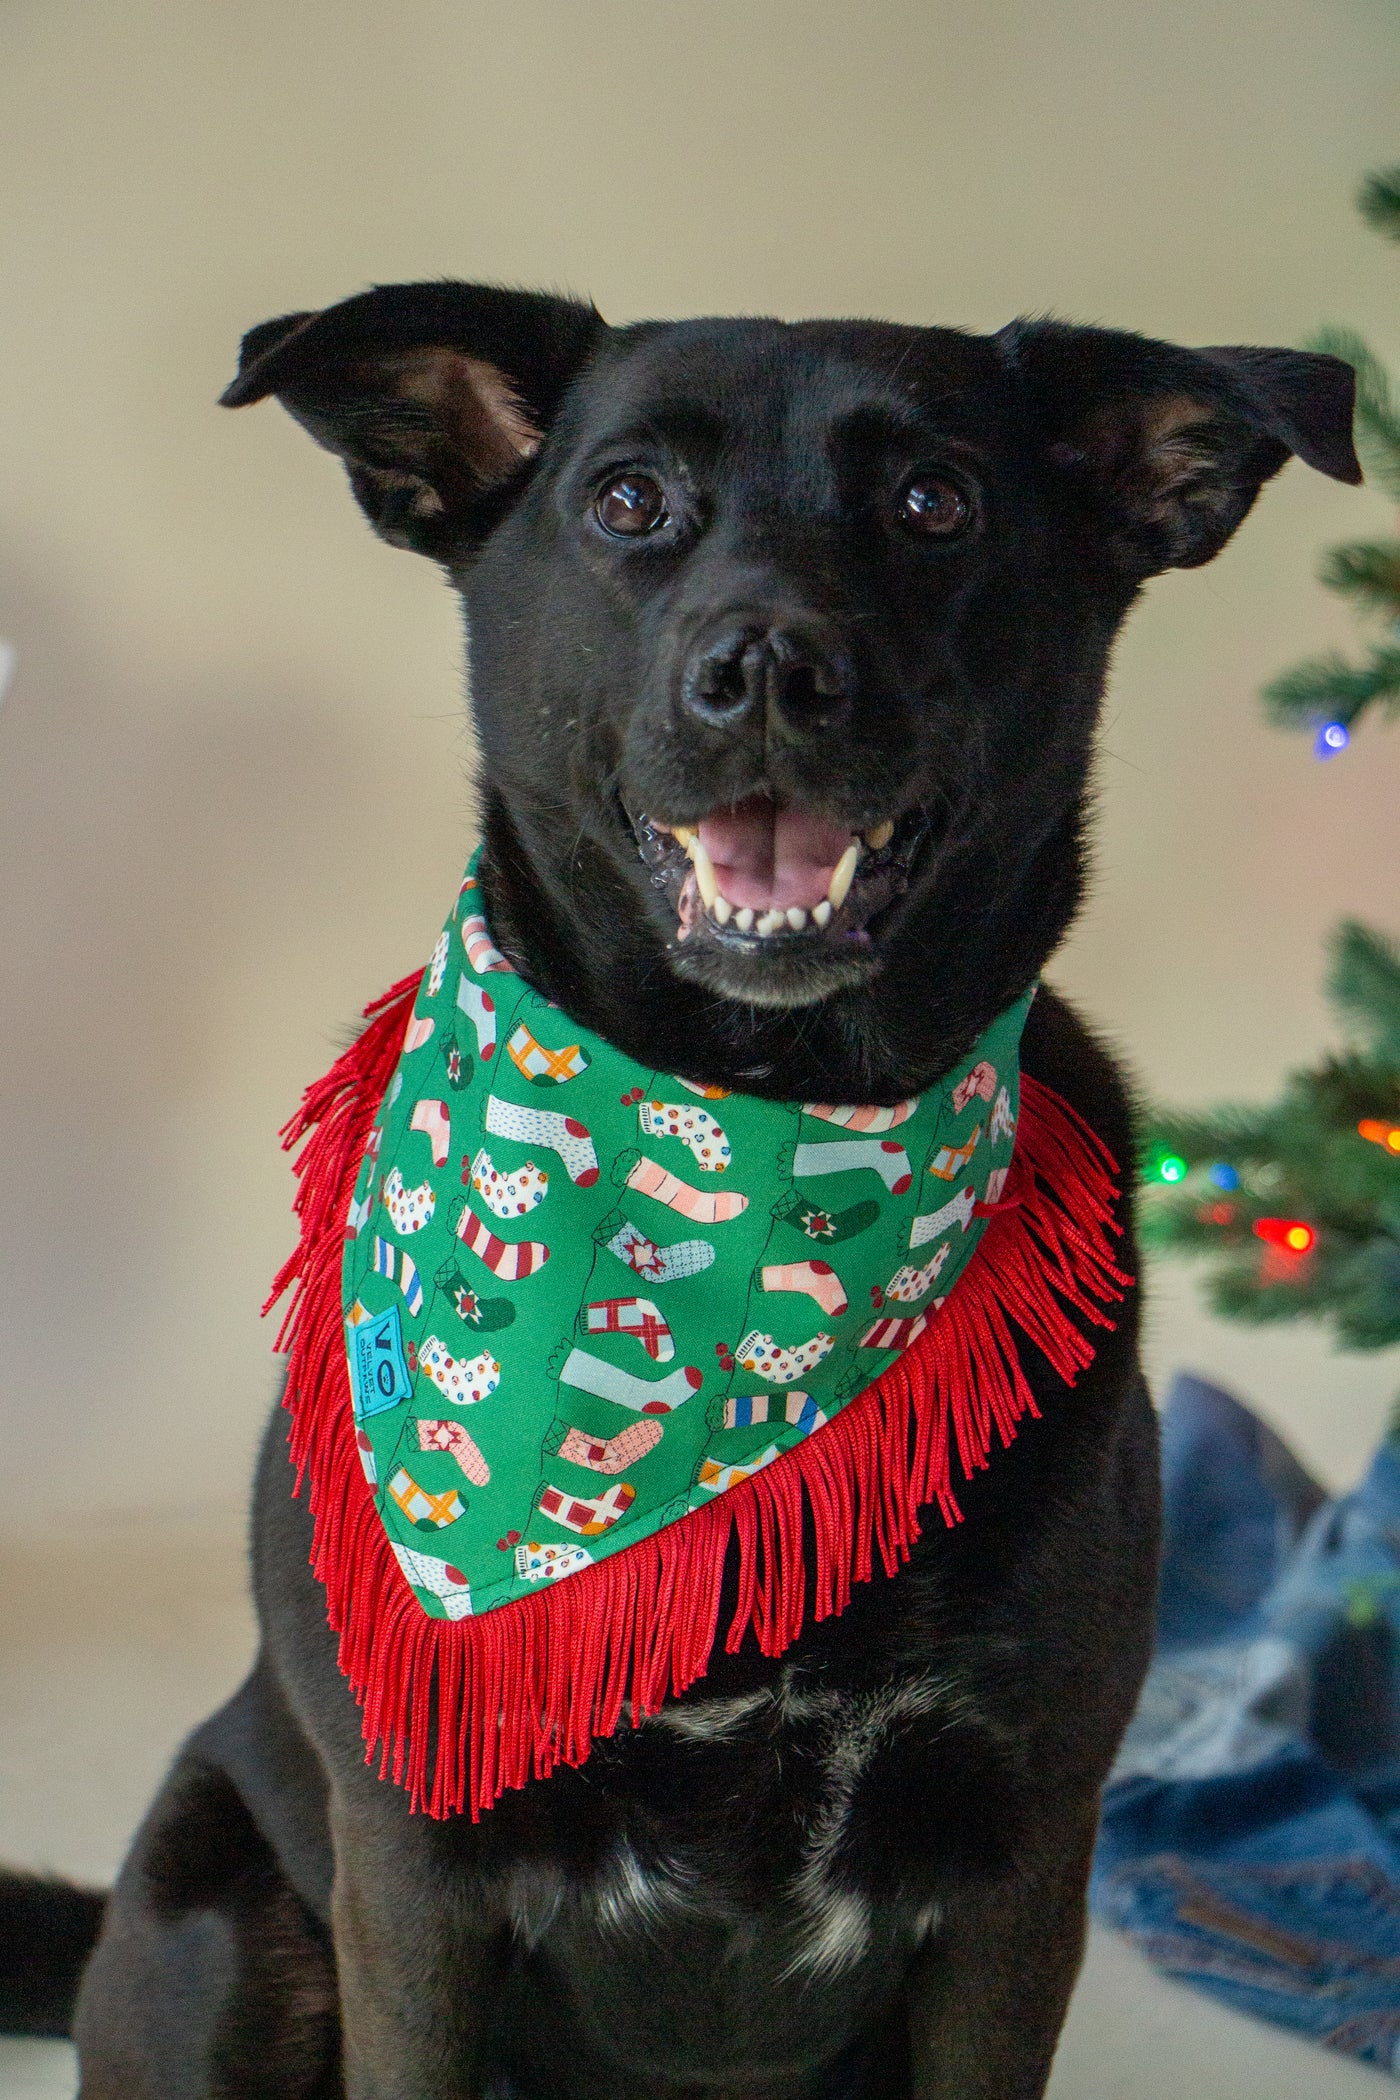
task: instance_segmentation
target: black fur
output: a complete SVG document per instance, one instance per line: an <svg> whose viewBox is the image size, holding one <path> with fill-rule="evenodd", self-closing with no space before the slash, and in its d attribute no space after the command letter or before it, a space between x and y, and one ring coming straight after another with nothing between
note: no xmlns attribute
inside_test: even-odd
<svg viewBox="0 0 1400 2100"><path fill-rule="evenodd" d="M252 331L230 405L274 394L335 453L378 531L442 561L467 605L492 928L526 976L573 1015L649 1064L779 1097L891 1101L943 1074L1044 965L1077 907L1090 746L1110 643L1145 576L1210 559L1290 453L1353 481L1348 368L1285 351L1183 349L1105 331L1021 322L992 338L879 324L704 321L609 330L589 307L533 295L444 284L390 288ZM252 1679L183 1752L120 1880L77 2013L84 2100L151 2100L271 2092L368 2100L546 2099L559 2087L574 2100L803 2100L907 2092L925 2100L1031 2100L1041 2094L1082 1945L1084 1885L1101 1787L1150 1647L1157 1522L1155 1440L1130 1299L1073 1391L1024 1346L1041 1414L967 1491L961 1529L931 1523L904 1572L859 1588L842 1619L809 1628L781 1663L725 1655L669 1715L597 1746L588 1765L506 1797L478 1826L409 1816L401 1791L372 1777L308 1560L309 1515L291 1495L280 1417L268 1434L255 1498L255 1565L264 1647ZM670 827L757 795L818 810L853 832L894 824L888 856L869 860L839 925L762 944L707 925L680 939ZM1130 1112L1114 1066L1065 1005L1043 990L1025 1033L1024 1066L1070 1100L1129 1170ZM662 500L650 533L609 538L593 505L618 476L648 477ZM907 490L933 482L960 520L943 538L911 530Z"/></svg>
<svg viewBox="0 0 1400 2100"><path fill-rule="evenodd" d="M71 1886L51 1877L3 1872L0 1879L0 2034L61 2038L71 2031L72 2013L83 1969L100 1929L107 1902L105 1893Z"/></svg>

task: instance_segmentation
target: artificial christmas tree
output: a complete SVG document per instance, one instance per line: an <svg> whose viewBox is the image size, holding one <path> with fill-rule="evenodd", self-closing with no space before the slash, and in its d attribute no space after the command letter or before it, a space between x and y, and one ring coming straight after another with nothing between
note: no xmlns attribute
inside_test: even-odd
<svg viewBox="0 0 1400 2100"><path fill-rule="evenodd" d="M1158 1109L1149 1120L1143 1171L1151 1194L1143 1209L1146 1243L1208 1259L1210 1302L1226 1317L1259 1321L1309 1316L1329 1320L1342 1347L1374 1350L1400 1341L1400 951L1381 934L1349 921L1333 935L1329 991L1350 1041L1346 1049L1290 1077L1273 1105L1188 1114ZM1321 582L1351 599L1364 619L1385 620L1387 632L1360 663L1335 655L1300 663L1269 684L1263 697L1272 720L1312 730L1319 758L1345 748L1351 727L1368 708L1400 709L1400 539L1348 543L1329 551L1320 569ZM1400 410L1383 367L1356 336L1334 328L1314 344L1346 358L1357 370L1356 443L1370 481L1400 501ZM1400 241L1399 166L1368 178L1358 202L1369 223Z"/></svg>

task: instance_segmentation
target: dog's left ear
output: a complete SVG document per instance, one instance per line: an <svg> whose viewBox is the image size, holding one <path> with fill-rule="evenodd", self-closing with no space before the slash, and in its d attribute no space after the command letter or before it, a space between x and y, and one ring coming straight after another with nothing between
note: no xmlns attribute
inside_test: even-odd
<svg viewBox="0 0 1400 2100"><path fill-rule="evenodd" d="M1332 356L1281 349L1230 346L1192 350L1126 333L1050 322L1020 321L995 338L1025 390L1036 442L1055 473L1086 502L1116 566L1141 578L1171 567L1197 567L1218 553L1252 506L1261 486L1293 455L1339 481L1355 484L1363 478L1351 441L1355 378L1352 366Z"/></svg>
<svg viewBox="0 0 1400 2100"><path fill-rule="evenodd" d="M542 441L566 390L608 330L595 308L558 296L446 281L378 287L317 313L299 313L262 323L242 338L239 375L222 396L223 406L240 407L274 394L317 441L345 461L353 491L377 532L390 542L446 561L470 551L500 517L504 501Z"/></svg>

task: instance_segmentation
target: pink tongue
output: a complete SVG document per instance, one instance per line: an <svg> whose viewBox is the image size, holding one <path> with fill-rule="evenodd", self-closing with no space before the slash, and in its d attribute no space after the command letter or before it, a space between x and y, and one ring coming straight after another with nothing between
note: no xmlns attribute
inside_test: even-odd
<svg viewBox="0 0 1400 2100"><path fill-rule="evenodd" d="M759 910L797 906L810 910L825 897L834 868L855 834L813 811L777 806L765 797L753 797L731 809L713 813L698 824L698 836L711 857L721 893L735 906Z"/></svg>

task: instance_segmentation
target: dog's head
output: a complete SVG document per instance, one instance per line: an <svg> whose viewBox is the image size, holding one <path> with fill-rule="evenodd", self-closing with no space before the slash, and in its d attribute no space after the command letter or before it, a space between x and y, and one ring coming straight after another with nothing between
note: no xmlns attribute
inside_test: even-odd
<svg viewBox="0 0 1400 2100"><path fill-rule="evenodd" d="M831 1031L858 1052L867 1086L922 1084L1033 978L1073 914L1080 887L1079 827L1093 730L1111 639L1144 578L1211 559L1291 453L1345 482L1361 478L1351 444L1352 370L1333 358L1252 348L1188 350L1114 331L1019 321L994 336L866 322L696 321L610 329L592 308L561 298L447 282L386 288L252 330L228 404L275 396L348 467L353 490L379 533L442 562L464 595L498 906L531 973L625 1047L663 985L647 1048L678 1026L677 1062L703 1033L745 1043L746 1077L761 1079L777 1044Z"/></svg>

